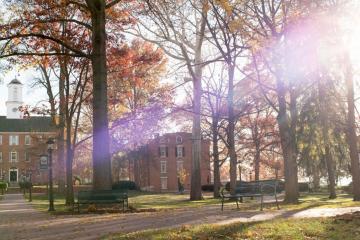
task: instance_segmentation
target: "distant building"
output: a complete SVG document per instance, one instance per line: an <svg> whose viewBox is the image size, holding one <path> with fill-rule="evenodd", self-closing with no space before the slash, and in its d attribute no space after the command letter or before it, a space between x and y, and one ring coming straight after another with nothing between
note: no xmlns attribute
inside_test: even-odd
<svg viewBox="0 0 360 240"><path fill-rule="evenodd" d="M179 174L186 174L184 185L185 191L190 189L192 158L192 146L191 133L181 132L177 133L169 133L162 136L157 136L138 151L132 154L134 159L130 161L129 170L130 180L134 180L141 189L146 190L160 192L171 192L178 191L178 180ZM208 140L202 140L202 156L200 165L201 169L201 185L210 183L211 176L210 169L210 151L209 153L210 143Z"/></svg>
<svg viewBox="0 0 360 240"><path fill-rule="evenodd" d="M10 182L10 184L15 185L24 178L29 177L32 173L32 181L35 183L47 183L47 170L40 170L40 156L47 154L47 150L46 141L50 138L56 137L56 128L53 126L51 117L45 116L26 116L18 109L23 105L22 96L22 84L19 80L15 79L8 84L8 101L6 101L7 115L5 116L0 116L0 179ZM53 154L55 163L56 154Z"/></svg>

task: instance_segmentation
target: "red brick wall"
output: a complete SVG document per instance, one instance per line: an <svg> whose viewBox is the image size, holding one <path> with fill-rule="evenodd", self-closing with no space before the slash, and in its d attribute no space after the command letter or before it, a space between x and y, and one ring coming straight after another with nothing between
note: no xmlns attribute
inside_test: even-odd
<svg viewBox="0 0 360 240"><path fill-rule="evenodd" d="M180 133L173 133L164 135L151 141L147 146L146 156L142 158L140 162L141 164L140 169L144 170L140 173L144 176L135 180L140 187L158 192L163 191L178 191L178 185L177 162L182 160L183 166L187 175L185 182L185 189L190 190L191 161L192 157L191 156L192 149L191 134L182 132ZM210 155L209 151L210 145L209 141L204 140L202 143L202 160L200 164L201 168L201 180L202 184L206 184L210 179ZM176 146L184 146L185 154L183 157L177 157L175 151ZM168 150L167 152L167 156L163 157L159 157L159 146L166 146ZM167 189L161 189L161 178L167 178ZM167 169L166 173L161 173L161 161L166 162ZM182 143L176 143L176 137L179 136L182 138ZM164 142L160 142L160 139L164 139Z"/></svg>
<svg viewBox="0 0 360 240"><path fill-rule="evenodd" d="M18 169L18 181L20 181L22 175L28 175L30 169L32 173L32 182L37 183L44 184L48 182L48 178L47 171L43 171L39 170L39 155L47 153L47 147L45 142L49 137L53 137L56 133L41 133L37 134L31 133L0 133L2 137L2 143L0 146L0 152L2 152L2 162L0 162L0 171L5 172L5 180L8 181L9 179L9 169L14 168ZM9 135L19 135L19 145L9 145ZM16 151L18 156L17 157L17 162L10 162L10 155L9 157L11 151ZM31 138L30 145L25 145L25 136L30 134ZM25 152L28 152L30 157L30 161L25 161ZM53 158L53 162L56 166L56 152L54 151ZM56 176L56 169L54 169L54 179ZM42 140L41 140L39 136L42 136Z"/></svg>

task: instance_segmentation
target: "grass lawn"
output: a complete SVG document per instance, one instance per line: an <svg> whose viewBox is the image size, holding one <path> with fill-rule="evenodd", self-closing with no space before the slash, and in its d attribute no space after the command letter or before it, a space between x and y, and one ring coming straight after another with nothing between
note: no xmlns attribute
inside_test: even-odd
<svg viewBox="0 0 360 240"><path fill-rule="evenodd" d="M199 207L207 205L218 205L220 209L220 199L214 199L209 195L204 197L204 200L198 201L189 201L189 195L187 194L164 193L158 194L133 191L129 191L129 204L136 209L148 209L163 210L179 208ZM360 206L360 202L353 202L351 196L346 194L339 194L337 199L328 199L328 194L303 194L300 199L299 204L280 204L281 209L290 210L298 210L312 208L324 208L347 207ZM32 203L37 209L45 211L48 209L48 197L44 194L34 194ZM62 195L55 194L55 208L57 213L65 213L71 211L65 204L65 197ZM253 200L246 200L244 204L240 204L240 211L255 210L259 210L259 203ZM276 210L276 205L272 203L265 204L265 210ZM227 202L225 208L235 208L237 205L233 202Z"/></svg>
<svg viewBox="0 0 360 240"><path fill-rule="evenodd" d="M281 240L353 240L360 239L360 219L355 219L351 221L347 222L340 220L336 220L333 218L318 218L316 219L287 219L250 223L238 223L220 226L220 225L183 226L177 229L165 230L157 230L138 232L123 235L119 234L105 237L104 239L113 240L147 240L153 239L159 240L163 239L182 240L193 240L198 239L204 240L227 239L270 240L272 239Z"/></svg>

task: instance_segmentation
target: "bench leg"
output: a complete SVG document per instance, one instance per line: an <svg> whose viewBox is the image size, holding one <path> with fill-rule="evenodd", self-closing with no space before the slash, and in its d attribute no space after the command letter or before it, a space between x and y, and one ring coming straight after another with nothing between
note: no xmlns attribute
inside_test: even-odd
<svg viewBox="0 0 360 240"><path fill-rule="evenodd" d="M238 204L239 201L238 200L240 199L236 198L237 209L239 209L239 202Z"/></svg>
<svg viewBox="0 0 360 240"><path fill-rule="evenodd" d="M263 195L261 195L261 206L260 211L263 211Z"/></svg>
<svg viewBox="0 0 360 240"><path fill-rule="evenodd" d="M279 204L278 201L276 191L275 193L275 198L278 211L279 210L280 210Z"/></svg>
<svg viewBox="0 0 360 240"><path fill-rule="evenodd" d="M223 211L224 202L224 198L222 198L222 202L221 211Z"/></svg>
<svg viewBox="0 0 360 240"><path fill-rule="evenodd" d="M240 197L240 202L243 203L243 197Z"/></svg>

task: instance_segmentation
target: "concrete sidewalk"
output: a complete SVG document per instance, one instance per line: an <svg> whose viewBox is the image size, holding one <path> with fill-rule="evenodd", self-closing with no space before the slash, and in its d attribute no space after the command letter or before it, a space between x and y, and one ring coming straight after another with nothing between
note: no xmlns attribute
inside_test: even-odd
<svg viewBox="0 0 360 240"><path fill-rule="evenodd" d="M277 218L284 218L295 217L299 218L310 217L327 217L355 211L360 211L360 207L344 208L328 208L310 209L299 211L287 211L283 210L266 212L252 211L240 212L229 206L222 212L219 205L206 206L198 208L190 208L167 211L144 213L108 214L90 214L59 216L54 216L35 210L32 205L25 201L21 194L7 194L0 202L0 240L18 240L22 239L47 240L55 239L68 240L75 239L80 240L95 239L99 239L103 236L111 233L128 232L150 229L178 227L185 224L189 225L210 223L225 224L242 221L243 222L269 220Z"/></svg>

